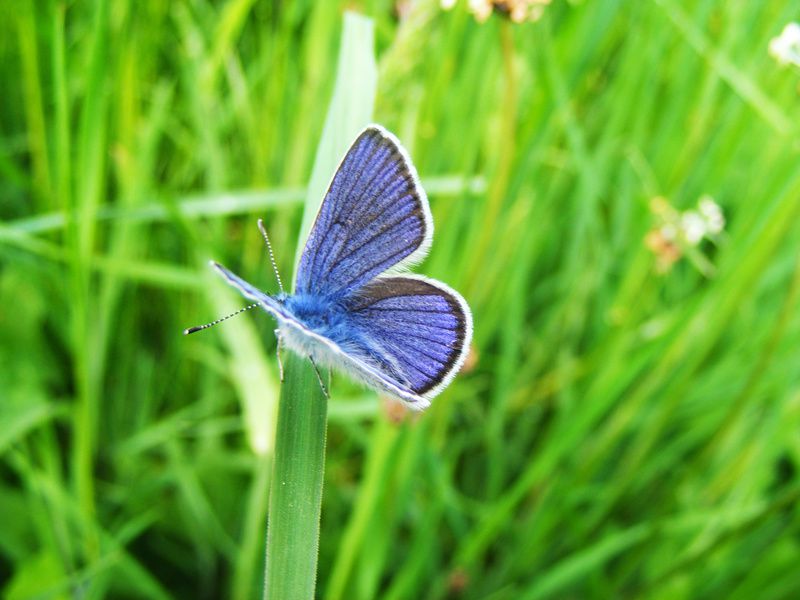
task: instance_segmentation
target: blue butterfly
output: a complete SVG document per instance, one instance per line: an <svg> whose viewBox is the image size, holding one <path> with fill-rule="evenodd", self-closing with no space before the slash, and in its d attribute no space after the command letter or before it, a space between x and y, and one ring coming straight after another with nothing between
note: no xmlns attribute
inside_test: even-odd
<svg viewBox="0 0 800 600"><path fill-rule="evenodd" d="M425 257L432 239L433 225L428 200L406 151L393 135L378 125L370 125L357 137L337 169L313 225L299 262L295 294L267 295L216 262L211 264L226 281L277 319L279 348L282 342L299 355L310 358L314 364L338 368L372 388L402 401L414 409L424 409L450 382L464 362L472 336L472 314L464 299L445 284L422 276L395 273ZM258 223L269 245L262 223Z"/></svg>

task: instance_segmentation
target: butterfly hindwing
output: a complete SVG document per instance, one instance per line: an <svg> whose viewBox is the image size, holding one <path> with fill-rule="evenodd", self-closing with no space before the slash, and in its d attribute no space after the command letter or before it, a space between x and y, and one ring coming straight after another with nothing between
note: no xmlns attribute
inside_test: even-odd
<svg viewBox="0 0 800 600"><path fill-rule="evenodd" d="M432 397L449 382L463 363L472 335L471 312L462 297L440 282L416 276L378 277L346 300L352 329L371 344L371 356L380 363L378 368L390 379L416 396Z"/></svg>
<svg viewBox="0 0 800 600"><path fill-rule="evenodd" d="M338 367L370 386L402 400L410 407L419 410L429 406L430 400L451 380L462 364L471 338L472 322L468 307L459 295L439 282L417 276L379 277L346 300L348 311L347 335L335 340L312 329L288 309L284 303L262 292L221 265L212 261L212 266L232 286L239 290L246 298L259 302L262 307L278 319L289 346L318 360L320 364Z"/></svg>
<svg viewBox="0 0 800 600"><path fill-rule="evenodd" d="M379 126L370 126L363 131L346 154L332 180L310 233L298 267L297 293L344 297L390 268L409 263L424 256L432 237L432 223L428 201L418 181L416 171L396 138Z"/></svg>

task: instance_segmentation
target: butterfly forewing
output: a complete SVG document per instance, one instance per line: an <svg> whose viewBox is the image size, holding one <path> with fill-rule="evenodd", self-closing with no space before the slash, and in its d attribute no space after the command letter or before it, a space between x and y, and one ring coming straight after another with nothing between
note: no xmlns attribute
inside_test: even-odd
<svg viewBox="0 0 800 600"><path fill-rule="evenodd" d="M297 293L343 297L360 288L378 275L401 263L407 263L423 256L430 242L432 229L429 207L413 166L394 136L377 126L369 126L354 142L334 176L311 231L298 268Z"/></svg>
<svg viewBox="0 0 800 600"><path fill-rule="evenodd" d="M239 290L243 296L258 303L266 310L277 317L286 318L288 314L280 303L274 297L270 296L230 271L226 268L218 263L212 261L211 265L227 282L231 286Z"/></svg>

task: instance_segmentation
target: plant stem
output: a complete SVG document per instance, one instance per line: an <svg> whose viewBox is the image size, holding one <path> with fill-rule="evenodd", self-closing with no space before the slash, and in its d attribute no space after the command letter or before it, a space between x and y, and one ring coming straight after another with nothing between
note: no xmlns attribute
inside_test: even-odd
<svg viewBox="0 0 800 600"><path fill-rule="evenodd" d="M264 600L313 598L315 588L325 451L327 403L310 361L288 352L285 356L285 375L279 404L274 466L270 501Z"/></svg>
<svg viewBox="0 0 800 600"><path fill-rule="evenodd" d="M312 600L315 590L324 463L327 403L313 366L307 358L287 353L284 366L285 375L279 403L274 465L271 487L264 596L264 600ZM373 25L371 20L353 13L345 13L342 42L338 59L337 77L322 136L318 146L307 195L298 251L298 260L331 178L344 153L360 131L371 120L377 77L373 48Z"/></svg>

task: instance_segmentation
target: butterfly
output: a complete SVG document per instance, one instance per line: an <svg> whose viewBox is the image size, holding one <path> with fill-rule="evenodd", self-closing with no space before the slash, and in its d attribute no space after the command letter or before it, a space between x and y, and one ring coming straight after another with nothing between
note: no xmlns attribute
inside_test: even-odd
<svg viewBox="0 0 800 600"><path fill-rule="evenodd" d="M369 125L354 141L334 174L299 260L295 293L266 294L216 262L210 264L229 284L278 320L277 341L317 365L339 369L372 388L421 411L449 384L464 362L472 336L472 312L463 297L442 282L402 271L425 256L432 241L433 225L429 204L410 158L396 137L379 125ZM258 221L272 258L272 251L263 223ZM188 334L206 326L185 330Z"/></svg>

